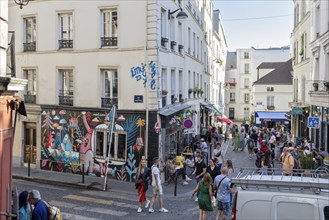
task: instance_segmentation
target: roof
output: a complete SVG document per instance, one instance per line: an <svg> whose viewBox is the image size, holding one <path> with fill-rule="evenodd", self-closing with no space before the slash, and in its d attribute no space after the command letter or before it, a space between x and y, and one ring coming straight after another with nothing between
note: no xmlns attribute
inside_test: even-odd
<svg viewBox="0 0 329 220"><path fill-rule="evenodd" d="M286 62L264 62L260 64L257 68L258 69L274 69L285 63Z"/></svg>
<svg viewBox="0 0 329 220"><path fill-rule="evenodd" d="M254 82L254 85L268 84L272 85L275 84L288 85L292 85L292 72L293 70L292 65L292 61L291 59L276 68L272 71L263 77L258 80Z"/></svg>

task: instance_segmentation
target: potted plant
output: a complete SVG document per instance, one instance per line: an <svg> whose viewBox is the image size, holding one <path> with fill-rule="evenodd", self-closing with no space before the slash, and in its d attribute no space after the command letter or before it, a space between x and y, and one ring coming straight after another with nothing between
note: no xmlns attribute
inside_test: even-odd
<svg viewBox="0 0 329 220"><path fill-rule="evenodd" d="M314 83L312 84L313 86L314 91L318 91L318 83Z"/></svg>
<svg viewBox="0 0 329 220"><path fill-rule="evenodd" d="M193 91L193 89L191 88L190 89L189 87L188 92L190 95Z"/></svg>
<svg viewBox="0 0 329 220"><path fill-rule="evenodd" d="M169 93L168 92L167 90L162 90L162 95L165 96Z"/></svg>
<svg viewBox="0 0 329 220"><path fill-rule="evenodd" d="M195 94L198 92L198 88L196 86L193 91L194 95Z"/></svg>
<svg viewBox="0 0 329 220"><path fill-rule="evenodd" d="M202 96L204 92L203 91L201 88L200 91L201 96Z"/></svg>
<svg viewBox="0 0 329 220"><path fill-rule="evenodd" d="M327 91L329 91L329 82L325 82L323 83L326 88Z"/></svg>
<svg viewBox="0 0 329 220"><path fill-rule="evenodd" d="M313 161L311 157L309 156L307 156L303 155L300 159L300 164L302 169L312 169L313 163Z"/></svg>
<svg viewBox="0 0 329 220"><path fill-rule="evenodd" d="M199 96L200 92L201 89L197 89L197 93Z"/></svg>

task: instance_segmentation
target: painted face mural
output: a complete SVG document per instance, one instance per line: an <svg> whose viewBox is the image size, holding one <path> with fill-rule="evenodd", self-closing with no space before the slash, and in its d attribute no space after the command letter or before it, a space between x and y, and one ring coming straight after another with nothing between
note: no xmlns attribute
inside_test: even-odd
<svg viewBox="0 0 329 220"><path fill-rule="evenodd" d="M109 151L109 158L112 163L109 164L108 174L117 179L131 182L136 172L140 158L144 153L143 136L145 124L145 120L138 115L125 115L115 122L115 130L112 134L114 138L110 146L109 141L109 130L108 125L104 120L107 113L62 110L50 109L44 109L41 115L42 122L41 129L41 168L55 171L81 174L83 172L89 175L98 176L105 175L107 154Z"/></svg>

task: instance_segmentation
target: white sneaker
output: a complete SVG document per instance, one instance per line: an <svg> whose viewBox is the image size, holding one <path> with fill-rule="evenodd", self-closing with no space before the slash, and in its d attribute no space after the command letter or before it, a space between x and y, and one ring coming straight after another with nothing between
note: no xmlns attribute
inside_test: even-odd
<svg viewBox="0 0 329 220"><path fill-rule="evenodd" d="M160 208L162 209L159 209L159 212L167 213L168 211L168 210L164 208Z"/></svg>
<svg viewBox="0 0 329 220"><path fill-rule="evenodd" d="M185 182L184 180L183 185L188 185L189 184L186 180Z"/></svg>
<svg viewBox="0 0 329 220"><path fill-rule="evenodd" d="M196 197L195 202L198 202L198 198L197 199Z"/></svg>
<svg viewBox="0 0 329 220"><path fill-rule="evenodd" d="M142 208L139 207L137 211L139 213L141 213L142 212Z"/></svg>
<svg viewBox="0 0 329 220"><path fill-rule="evenodd" d="M145 208L149 208L148 207L150 203L150 200L147 200L145 206Z"/></svg>
<svg viewBox="0 0 329 220"><path fill-rule="evenodd" d="M155 210L150 208L149 211L149 213L153 213L154 211Z"/></svg>
<svg viewBox="0 0 329 220"><path fill-rule="evenodd" d="M191 181L193 179L189 178L186 174L186 181Z"/></svg>

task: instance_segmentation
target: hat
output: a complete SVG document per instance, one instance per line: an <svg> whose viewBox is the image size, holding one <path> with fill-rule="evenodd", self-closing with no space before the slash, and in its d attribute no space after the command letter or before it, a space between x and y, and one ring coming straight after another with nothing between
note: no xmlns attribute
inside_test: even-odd
<svg viewBox="0 0 329 220"><path fill-rule="evenodd" d="M204 138L201 138L200 141L203 142L205 141Z"/></svg>
<svg viewBox="0 0 329 220"><path fill-rule="evenodd" d="M262 140L262 143L266 143L266 140Z"/></svg>

